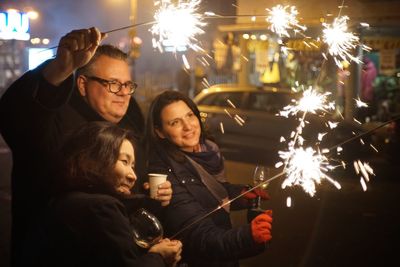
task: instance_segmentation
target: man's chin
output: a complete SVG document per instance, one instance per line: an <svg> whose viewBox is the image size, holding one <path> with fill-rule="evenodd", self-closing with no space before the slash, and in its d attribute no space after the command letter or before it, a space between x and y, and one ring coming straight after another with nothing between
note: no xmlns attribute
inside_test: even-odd
<svg viewBox="0 0 400 267"><path fill-rule="evenodd" d="M124 112L123 114L117 113L119 114L116 113L112 114L107 114L106 116L102 116L104 119L108 121L113 123L117 123L122 119L125 114Z"/></svg>
<svg viewBox="0 0 400 267"><path fill-rule="evenodd" d="M117 110L113 112L115 113L111 114L116 120L121 120L125 115L127 111L128 110L123 109L125 110Z"/></svg>

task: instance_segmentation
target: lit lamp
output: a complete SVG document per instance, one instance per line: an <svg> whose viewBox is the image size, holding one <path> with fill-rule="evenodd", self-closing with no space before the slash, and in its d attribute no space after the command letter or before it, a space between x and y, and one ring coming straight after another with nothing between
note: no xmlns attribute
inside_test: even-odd
<svg viewBox="0 0 400 267"><path fill-rule="evenodd" d="M34 20L38 19L39 17L39 13L37 11L31 10L26 13L28 15L29 19Z"/></svg>

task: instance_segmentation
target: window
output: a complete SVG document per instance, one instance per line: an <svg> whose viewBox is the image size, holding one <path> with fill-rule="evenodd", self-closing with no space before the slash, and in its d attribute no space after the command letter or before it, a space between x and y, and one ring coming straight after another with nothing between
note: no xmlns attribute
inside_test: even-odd
<svg viewBox="0 0 400 267"><path fill-rule="evenodd" d="M265 111L271 113L276 113L281 110L286 106L290 104L290 99L291 101L292 96L288 94L279 93L265 92L261 92L259 93L251 93L249 97L249 100L248 109L252 110L261 111Z"/></svg>
<svg viewBox="0 0 400 267"><path fill-rule="evenodd" d="M215 93L211 94L203 99L203 100L199 101L199 105L210 105L224 107L232 107L229 103L229 101L237 108L241 107L241 105L243 93L239 92L218 92L220 93Z"/></svg>

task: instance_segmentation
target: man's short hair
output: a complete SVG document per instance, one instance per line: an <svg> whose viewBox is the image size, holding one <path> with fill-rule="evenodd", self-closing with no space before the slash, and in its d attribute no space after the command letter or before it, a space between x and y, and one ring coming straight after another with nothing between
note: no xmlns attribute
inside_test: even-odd
<svg viewBox="0 0 400 267"><path fill-rule="evenodd" d="M75 77L79 77L79 75L86 75L90 74L91 68L91 67L97 60L100 56L107 56L116 59L124 61L128 61L128 55L117 47L109 44L104 44L106 45L100 45L97 49L94 55L88 63L80 68L76 69Z"/></svg>

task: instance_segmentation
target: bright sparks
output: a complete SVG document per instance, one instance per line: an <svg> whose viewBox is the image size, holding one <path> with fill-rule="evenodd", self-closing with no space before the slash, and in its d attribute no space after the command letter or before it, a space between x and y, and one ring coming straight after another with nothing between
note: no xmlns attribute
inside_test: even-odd
<svg viewBox="0 0 400 267"><path fill-rule="evenodd" d="M174 51L178 51L182 47L189 47L196 51L202 50L199 46L193 43L196 39L196 35L204 33L202 27L207 24L202 21L203 17L200 13L196 13L199 7L201 1L199 0L174 1L168 0L163 0L156 3L159 7L154 16L156 23L151 27L150 31L153 35L153 47L158 48L163 52L163 45L172 46Z"/></svg>
<svg viewBox="0 0 400 267"><path fill-rule="evenodd" d="M269 15L265 20L270 23L270 27L269 27L271 31L276 33L281 37L283 36L290 37L288 31L292 29L296 32L300 29L303 31L306 30L306 27L298 24L297 16L298 12L295 6L287 6L277 5L271 9L267 9Z"/></svg>
<svg viewBox="0 0 400 267"><path fill-rule="evenodd" d="M296 131L291 133L291 139L288 143L288 150L284 151L279 151L279 155L283 162L278 162L275 167L284 165L286 172L286 178L282 184L282 188L295 185L300 185L309 195L314 196L316 189L316 184L319 184L323 179L327 180L333 184L339 189L341 188L340 184L328 176L326 173L336 168L330 164L326 154L329 153L329 149L315 150L311 147L303 148L304 140L301 135L306 124L305 117L307 113L322 113L335 109L334 102L328 102L328 97L331 93L320 93L310 86L309 89L305 90L300 100L292 100L293 104L285 107L279 114L286 117L290 116L297 116L300 111L302 117ZM325 134L321 132L318 136L318 141L321 141Z"/></svg>
<svg viewBox="0 0 400 267"><path fill-rule="evenodd" d="M368 107L368 104L364 102L358 97L357 99L353 99L356 101L356 107L359 108Z"/></svg>
<svg viewBox="0 0 400 267"><path fill-rule="evenodd" d="M357 174L361 174L365 181L368 182L370 181L370 175L375 176L375 174L371 166L366 162L362 162L359 160L355 161L354 160L353 165L355 170Z"/></svg>
<svg viewBox="0 0 400 267"><path fill-rule="evenodd" d="M286 205L287 207L291 207L292 206L292 202L291 197L287 197L286 201Z"/></svg>
<svg viewBox="0 0 400 267"><path fill-rule="evenodd" d="M282 184L283 189L288 186L299 185L303 188L306 193L310 194L310 196L314 196L316 189L316 184L320 184L322 179L326 179L340 189L340 184L326 175L326 172L332 170L334 167L329 164L328 158L310 147L305 149L302 147L301 147L287 151L279 151L279 155L285 162L287 173L287 177Z"/></svg>
<svg viewBox="0 0 400 267"><path fill-rule="evenodd" d="M347 20L349 20L348 16L344 16L335 18L332 24L322 23L325 28L323 31L323 40L328 46L328 50L329 54L333 57L338 67L343 68L342 61L348 62L353 61L357 63L361 63L361 60L358 58L353 56L350 52L353 49L359 44L359 38L352 33L348 31Z"/></svg>
<svg viewBox="0 0 400 267"><path fill-rule="evenodd" d="M324 111L324 112L335 109L334 102L328 102L327 97L331 94L328 92L322 94L318 92L314 88L310 87L303 92L303 97L298 101L294 101L294 105L289 105L284 107L283 111L279 111L279 115L286 117L290 115L297 115L298 112L311 113L315 114L318 111Z"/></svg>

